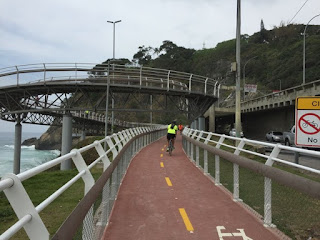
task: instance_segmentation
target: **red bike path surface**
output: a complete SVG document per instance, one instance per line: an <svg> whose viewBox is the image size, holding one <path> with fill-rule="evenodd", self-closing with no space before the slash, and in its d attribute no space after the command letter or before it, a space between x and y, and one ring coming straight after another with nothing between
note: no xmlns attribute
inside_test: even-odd
<svg viewBox="0 0 320 240"><path fill-rule="evenodd" d="M166 139L162 138L141 150L132 160L120 187L117 198L102 239L115 240L158 240L230 240L249 239L262 240L289 239L276 229L263 227L263 221L250 211L241 203L233 201L232 196L223 187L214 185L213 180L196 167L194 163L190 161L182 149L182 137L178 135L175 145L175 149L170 157L166 150Z"/></svg>

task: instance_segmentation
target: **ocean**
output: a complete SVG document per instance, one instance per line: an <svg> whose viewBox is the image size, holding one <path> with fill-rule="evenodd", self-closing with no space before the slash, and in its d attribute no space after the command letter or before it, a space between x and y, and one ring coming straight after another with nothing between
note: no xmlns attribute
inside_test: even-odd
<svg viewBox="0 0 320 240"><path fill-rule="evenodd" d="M22 146L21 151L21 159L20 172L22 172L35 167L51 160L59 156L60 152L59 150L36 150L34 146ZM0 132L0 177L7 173L12 173L13 171L14 144L14 132ZM22 136L22 142L27 139L34 137L39 138L41 135L41 133L34 133L28 132L24 133L23 131Z"/></svg>

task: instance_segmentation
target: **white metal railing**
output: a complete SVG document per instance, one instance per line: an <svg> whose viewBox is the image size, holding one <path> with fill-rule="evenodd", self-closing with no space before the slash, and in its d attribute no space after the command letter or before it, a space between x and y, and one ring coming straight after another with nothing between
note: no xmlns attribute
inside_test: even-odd
<svg viewBox="0 0 320 240"><path fill-rule="evenodd" d="M223 146L233 151L233 155L240 155L241 152L256 156L265 159L265 165L272 167L275 162L287 165L293 167L316 174L320 177L320 170L294 163L290 162L279 157L280 150L288 150L292 152L308 154L310 156L320 158L320 152L309 150L293 147L285 146L281 144L276 144L252 140L244 138L240 138L208 132L187 128L185 128L182 134L193 139L197 142L200 142L206 144L211 144L215 146L215 148L219 149ZM271 184L271 179L265 176L264 197L264 224L267 226L273 226L271 214L272 207L271 196L272 191ZM200 168L200 161L199 146L195 146L190 142L184 141L183 145L186 153L193 162ZM234 163L233 166L233 173L234 177L233 182L233 197L235 201L240 200L239 195L239 165ZM220 159L219 155L215 155L215 175L214 177L216 185L221 185L220 180L221 171L220 170ZM245 146L258 146L272 149L270 155L268 155L251 150L246 149ZM204 149L203 156L203 169L204 173L208 174L208 151ZM235 146L227 142L228 139L236 142Z"/></svg>
<svg viewBox="0 0 320 240"><path fill-rule="evenodd" d="M88 112L79 110L81 111L70 111L71 115L76 117L85 118L96 121L104 123L105 121L105 114L89 111ZM130 127L131 128L141 126L163 126L160 124L145 123L133 122L129 122L117 119L113 119L113 123L114 125L128 128ZM108 123L111 124L112 124L112 117L108 117Z"/></svg>
<svg viewBox="0 0 320 240"><path fill-rule="evenodd" d="M140 127L127 129L107 137L79 149L74 149L69 153L17 175L11 173L4 175L0 181L0 192L3 190L6 196L17 216L19 220L2 234L0 238L2 240L10 238L22 228L24 228L27 234L30 239L49 239L49 233L39 214L45 208L78 180L82 177L85 187L85 195L91 188L95 182L90 171L97 163L102 162L104 171L107 169L112 161L126 144L134 137L144 133L151 133L165 127L160 126ZM28 194L22 184L22 182L32 177L61 163L72 159L79 173L57 190L35 208ZM129 154L125 154L128 162L139 149L164 135L160 132L156 132L158 136L143 137L138 139L138 142L134 144ZM99 156L89 165L86 164L81 154L91 149L95 149ZM92 230L93 228L92 214L88 213L85 219L84 227L88 228ZM87 230L83 232L83 239L93 239L92 232ZM102 146L106 142L109 150L105 151ZM108 156L112 154L111 162ZM125 164L121 164L123 167Z"/></svg>
<svg viewBox="0 0 320 240"><path fill-rule="evenodd" d="M155 68L143 67L129 67L125 65L85 63L40 63L38 64L32 64L15 66L3 68L0 69L0 86L7 86L10 84L5 81L9 76L14 76L17 85L37 82L45 84L54 81L73 81L78 83L82 82L91 81L105 82L109 75L111 83L125 85L136 85L140 87L154 87L166 90L177 90L187 92L200 93L206 95L218 96L220 87L218 80L205 77L198 75L175 71ZM36 80L34 74L41 74ZM84 71L87 75L82 75Z"/></svg>
<svg viewBox="0 0 320 240"><path fill-rule="evenodd" d="M220 134L209 132L202 131L188 128L185 128L184 134L200 141L204 141L207 143L211 143L218 144L219 149L221 145L231 149L247 153L267 159L266 160L266 164L272 166L273 162L278 162L287 165L312 172L320 175L320 170L319 170L298 164L294 163L278 158L278 156L281 150L287 150L293 152L301 153L316 157L320 157L320 152L305 149L301 148L287 146L277 143L278 144L260 141L252 140L244 138L240 138L229 136L224 134ZM245 145L250 146L255 145L272 149L271 151L273 154L268 155L244 149ZM239 146L234 146L223 142L227 139L239 141ZM220 141L215 141L211 139L213 136L218 137Z"/></svg>

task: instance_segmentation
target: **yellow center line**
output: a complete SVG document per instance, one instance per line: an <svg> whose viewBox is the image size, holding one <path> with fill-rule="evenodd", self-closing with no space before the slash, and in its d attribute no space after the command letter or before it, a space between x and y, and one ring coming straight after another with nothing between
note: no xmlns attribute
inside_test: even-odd
<svg viewBox="0 0 320 240"><path fill-rule="evenodd" d="M160 162L160 165L163 169L164 166L163 162Z"/></svg>
<svg viewBox="0 0 320 240"><path fill-rule="evenodd" d="M164 148L160 149L163 151L164 151Z"/></svg>
<svg viewBox="0 0 320 240"><path fill-rule="evenodd" d="M186 212L184 208L179 208L179 211L181 216L183 220L187 230L190 231L194 231L194 229L190 221Z"/></svg>
<svg viewBox="0 0 320 240"><path fill-rule="evenodd" d="M163 157L163 154L160 154L160 157Z"/></svg>
<svg viewBox="0 0 320 240"><path fill-rule="evenodd" d="M169 177L165 177L165 179L167 183L168 186L172 186L172 184Z"/></svg>

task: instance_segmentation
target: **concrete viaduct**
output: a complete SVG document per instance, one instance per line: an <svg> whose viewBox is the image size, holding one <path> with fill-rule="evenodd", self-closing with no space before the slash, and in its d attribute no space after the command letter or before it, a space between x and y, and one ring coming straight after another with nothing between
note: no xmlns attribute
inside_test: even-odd
<svg viewBox="0 0 320 240"><path fill-rule="evenodd" d="M241 102L242 124L243 130L246 137L262 139L268 131L272 130L277 131L288 131L295 123L295 102L297 97L306 96L320 96L320 80L316 80L305 84L285 89L279 92L248 100ZM234 124L235 105L232 101L228 103L223 101L220 105L216 103L212 105L204 115L206 119L206 128L210 131L215 132L216 130L222 133L227 133L225 129L229 129L226 125L230 126Z"/></svg>

